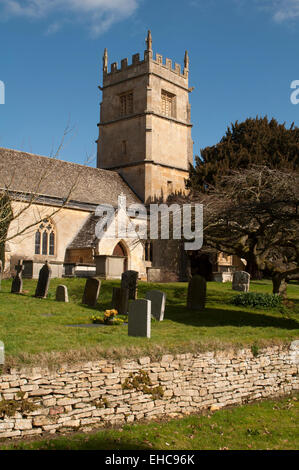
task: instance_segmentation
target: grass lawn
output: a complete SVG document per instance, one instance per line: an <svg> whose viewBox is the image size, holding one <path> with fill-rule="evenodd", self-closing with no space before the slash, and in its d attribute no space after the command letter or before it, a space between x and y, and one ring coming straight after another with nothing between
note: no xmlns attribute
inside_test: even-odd
<svg viewBox="0 0 299 470"><path fill-rule="evenodd" d="M299 450L299 431L298 427L299 409L299 395L278 400L269 400L234 408L220 410L214 413L208 412L201 415L196 415L164 422L154 422L143 424L127 425L119 429L107 429L89 434L68 435L63 437L26 442L15 442L14 444L0 445L0 450L11 449L52 450L219 450L223 449L232 450Z"/></svg>
<svg viewBox="0 0 299 470"><path fill-rule="evenodd" d="M157 288L166 292L167 298L165 321L161 322L152 321L152 339L127 337L127 325L92 328L84 328L70 327L66 325L89 323L92 315L111 307L112 287L119 285L119 281L103 281L97 308L90 308L81 304L85 279L51 279L48 299L41 300L33 297L37 280L24 280L24 295L10 294L11 280L3 280L0 295L0 338L5 344L7 364L27 363L50 364L100 357L133 357L141 354L145 355L158 356L164 353L201 351L209 349L225 348L229 345L234 347L271 344L283 342L287 343L299 337L299 284L291 283L288 288L288 298L294 302L294 306L285 317L277 310L270 311L233 306L229 302L237 293L231 290L231 283L208 283L207 300L205 312L188 311L186 307L187 283L159 284L139 283L138 297L143 299L147 290ZM55 293L57 285L62 283L68 286L70 302L66 304L55 301ZM251 291L258 292L271 293L272 282L264 280L251 283ZM33 355L40 355L38 359Z"/></svg>

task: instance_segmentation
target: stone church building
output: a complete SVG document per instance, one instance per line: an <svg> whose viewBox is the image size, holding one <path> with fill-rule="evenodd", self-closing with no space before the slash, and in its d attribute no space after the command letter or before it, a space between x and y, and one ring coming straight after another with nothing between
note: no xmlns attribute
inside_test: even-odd
<svg viewBox="0 0 299 470"><path fill-rule="evenodd" d="M24 277L36 277L41 266L47 259L52 269L52 277L60 277L67 275L96 275L106 278L119 278L125 269L137 270L141 279L158 280L184 280L187 274L187 257L182 245L171 241L162 243L142 242L138 239L96 238L96 228L98 220L94 213L98 205L110 205L117 209L119 195L126 196L127 205L163 201L171 194L185 191L185 180L188 176L189 164L193 162L193 149L191 115L189 95L192 90L189 86L189 57L186 51L183 68L166 57L165 63L161 54L153 55L151 34L149 31L143 58L138 54L133 55L131 64L124 58L119 65L113 62L109 70L107 48L104 53L102 74L103 84L99 87L102 92L102 101L100 108L99 136L97 142L97 168L77 164L0 147L0 191L6 193L12 201L13 214L18 216L10 223L5 251L6 270L12 272L18 260L23 258L25 267ZM205 264L210 264L210 272L229 272L241 262L230 257L206 255ZM130 221L133 225L137 222L132 214Z"/></svg>

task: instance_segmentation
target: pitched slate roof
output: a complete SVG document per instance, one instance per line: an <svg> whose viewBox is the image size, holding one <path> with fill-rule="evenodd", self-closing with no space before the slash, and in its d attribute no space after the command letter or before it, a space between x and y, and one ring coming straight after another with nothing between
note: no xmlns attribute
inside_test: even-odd
<svg viewBox="0 0 299 470"><path fill-rule="evenodd" d="M122 193L127 196L127 204L140 203L138 198L117 172L99 169L60 160L19 151L0 147L0 188L6 188L21 195L34 193L40 196L45 199L49 198L53 200L63 200L69 197L70 201L69 206L73 206L71 202L78 203L78 207L84 204L88 210L88 205L109 204L116 207L118 202L118 196Z"/></svg>
<svg viewBox="0 0 299 470"><path fill-rule="evenodd" d="M68 249L73 248L77 248L96 247L97 243L98 243L98 239L95 234L95 229L96 225L100 218L92 214L88 218L84 225L79 231L73 240L68 246Z"/></svg>

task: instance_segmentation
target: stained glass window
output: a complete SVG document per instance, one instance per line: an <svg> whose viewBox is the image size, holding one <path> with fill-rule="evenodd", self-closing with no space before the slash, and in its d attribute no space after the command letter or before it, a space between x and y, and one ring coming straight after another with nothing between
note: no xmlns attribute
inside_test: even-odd
<svg viewBox="0 0 299 470"><path fill-rule="evenodd" d="M45 219L39 226L39 227L35 234L35 255L46 255L55 256L55 232L54 227L51 221Z"/></svg>

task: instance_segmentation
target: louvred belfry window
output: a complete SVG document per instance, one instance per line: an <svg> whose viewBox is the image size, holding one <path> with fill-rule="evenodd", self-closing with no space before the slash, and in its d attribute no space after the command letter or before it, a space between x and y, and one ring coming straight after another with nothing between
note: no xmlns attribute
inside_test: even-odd
<svg viewBox="0 0 299 470"><path fill-rule="evenodd" d="M56 239L55 230L53 223L47 219L44 219L40 224L35 234L35 255L42 255L47 256L45 255L55 256L55 243Z"/></svg>
<svg viewBox="0 0 299 470"><path fill-rule="evenodd" d="M163 115L170 117L176 117L176 96L164 90L162 90L161 99L162 99L161 104L161 111Z"/></svg>
<svg viewBox="0 0 299 470"><path fill-rule="evenodd" d="M129 115L133 113L133 92L128 92L130 93L127 93L120 95L120 114L121 116L125 116Z"/></svg>

